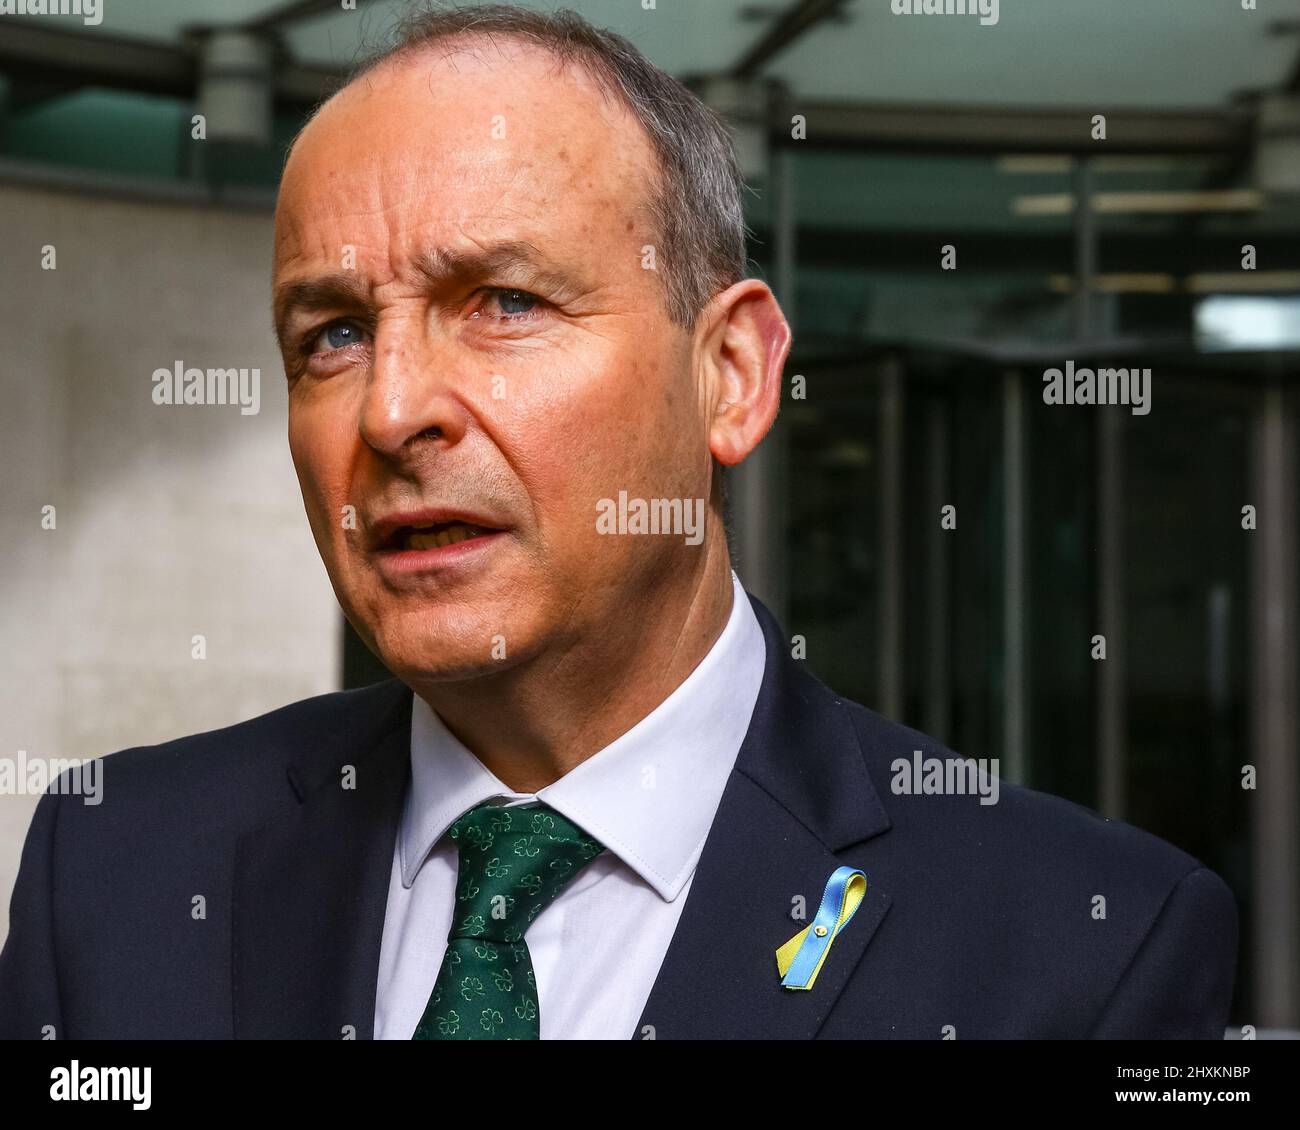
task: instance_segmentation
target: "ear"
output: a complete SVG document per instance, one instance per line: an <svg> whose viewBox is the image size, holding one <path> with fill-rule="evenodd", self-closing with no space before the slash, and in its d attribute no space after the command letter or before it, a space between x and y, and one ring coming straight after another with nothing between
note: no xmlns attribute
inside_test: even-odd
<svg viewBox="0 0 1300 1130"><path fill-rule="evenodd" d="M712 455L723 465L735 465L744 460L771 428L779 407L783 369L791 344L791 330L770 288L759 279L745 279L714 297L706 323L709 328L701 343L702 359L710 378L705 386L711 390L709 445Z"/></svg>

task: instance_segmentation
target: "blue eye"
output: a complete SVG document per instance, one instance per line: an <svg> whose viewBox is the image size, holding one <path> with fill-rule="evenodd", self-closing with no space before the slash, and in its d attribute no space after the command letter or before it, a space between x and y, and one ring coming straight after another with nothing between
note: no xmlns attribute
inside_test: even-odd
<svg viewBox="0 0 1300 1130"><path fill-rule="evenodd" d="M497 300L503 312L508 315L517 315L529 313L537 305L538 298L528 292L512 288L496 290Z"/></svg>
<svg viewBox="0 0 1300 1130"><path fill-rule="evenodd" d="M336 323L326 328L319 336L317 340L330 350L339 349L357 343L361 338L361 334L358 328L348 323Z"/></svg>

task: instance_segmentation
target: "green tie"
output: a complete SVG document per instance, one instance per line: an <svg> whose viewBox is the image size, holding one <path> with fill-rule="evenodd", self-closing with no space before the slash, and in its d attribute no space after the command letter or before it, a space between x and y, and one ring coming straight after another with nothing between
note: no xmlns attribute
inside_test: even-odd
<svg viewBox="0 0 1300 1130"><path fill-rule="evenodd" d="M448 945L432 993L412 1039L422 1040L540 1039L540 1026L536 980L524 934L534 919L586 865L605 848L553 809L540 804L502 807L487 801L459 817L449 832L459 851L457 893Z"/></svg>

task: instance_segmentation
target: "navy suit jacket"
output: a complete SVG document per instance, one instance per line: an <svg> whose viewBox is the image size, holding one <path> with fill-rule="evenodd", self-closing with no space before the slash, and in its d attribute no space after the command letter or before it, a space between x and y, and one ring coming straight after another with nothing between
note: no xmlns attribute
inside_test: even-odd
<svg viewBox="0 0 1300 1130"><path fill-rule="evenodd" d="M766 640L767 666L751 725L725 789L677 928L633 1038L1223 1038L1232 987L1238 928L1234 898L1221 879L1192 857L1149 834L1054 797L1003 783L996 805L968 795L895 795L890 786L895 758L955 756L931 739L837 696L794 661L772 615L754 600ZM317 697L226 729L114 754L104 766L102 804L47 793L40 799L25 845L0 967L0 1037L39 1039L50 1025L58 1038L372 1038L380 946L396 831L409 773L410 690L392 680L369 688ZM791 919L792 899L802 894L811 914L832 871L845 864L866 872L869 889L859 911L835 941L811 991L782 989L773 952L805 924ZM345 766L355 767L355 788L340 787ZM1093 916L1097 895L1105 896L1105 918Z"/></svg>

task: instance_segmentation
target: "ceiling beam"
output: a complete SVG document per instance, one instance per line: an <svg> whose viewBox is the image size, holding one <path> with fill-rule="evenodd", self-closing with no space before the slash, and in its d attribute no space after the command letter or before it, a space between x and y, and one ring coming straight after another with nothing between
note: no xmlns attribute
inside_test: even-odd
<svg viewBox="0 0 1300 1130"><path fill-rule="evenodd" d="M1099 149L1089 131L1093 109L1026 109L1019 107L968 109L932 105L874 104L819 100L788 99L773 111L772 144L868 151L912 151L968 153L1046 152L1095 154ZM190 98L195 94L198 68L196 42L173 45L71 32L13 21L0 39L0 68L17 80L103 86ZM1220 110L1156 111L1113 108L1106 110L1109 130L1105 153L1240 154L1251 145L1253 116L1249 108L1231 107ZM276 92L279 102L307 110L337 89L345 79L343 69L288 62L276 71ZM793 112L804 115L809 125L807 140L791 143L788 119ZM813 3L801 3L794 9L811 19ZM823 19L831 0L814 0Z"/></svg>
<svg viewBox="0 0 1300 1130"><path fill-rule="evenodd" d="M1070 273L1074 270L1072 234L1067 227L1051 232L1033 231L1020 224L997 230L954 230L942 232L887 227L863 228L801 223L796 234L801 266L857 272L913 272L939 277L940 246L948 242L958 247L963 273ZM1099 258L1109 273L1154 272L1188 275L1239 269L1242 243L1260 239L1259 229L1247 221L1220 231L1199 233L1195 242L1180 238L1175 224L1163 231L1113 230L1100 236ZM1268 236L1271 262L1280 270L1300 270L1300 233L1274 232ZM771 262L774 234L768 227L755 227L749 254L759 262Z"/></svg>
<svg viewBox="0 0 1300 1130"><path fill-rule="evenodd" d="M288 0L290 1L273 8L241 24L241 30L254 31L267 31L276 30L297 22L340 10L339 0Z"/></svg>
<svg viewBox="0 0 1300 1130"><path fill-rule="evenodd" d="M1094 109L999 107L968 108L921 104L873 104L787 98L774 114L772 144L866 150L956 151L982 153L1031 152L1105 154L1132 153L1235 153L1251 145L1253 114L1248 108L1186 111L1113 108ZM1091 139L1091 120L1094 113L1105 113L1109 135L1104 145ZM791 141L789 121L796 112L807 121L807 140Z"/></svg>
<svg viewBox="0 0 1300 1130"><path fill-rule="evenodd" d="M729 71L730 77L743 80L755 77L759 71L820 23L829 19L840 19L843 15L843 8L847 0L797 0L777 16L771 26L745 53Z"/></svg>
<svg viewBox="0 0 1300 1130"><path fill-rule="evenodd" d="M20 98L23 84L36 83L43 89L52 85L72 89L95 86L191 99L196 93L199 71L197 40L171 44L69 32L29 23L8 23L0 40L0 70L14 77L15 98ZM278 102L306 111L334 92L346 80L343 70L286 61L275 69L275 91Z"/></svg>
<svg viewBox="0 0 1300 1130"><path fill-rule="evenodd" d="M0 69L20 78L31 76L60 81L72 79L77 86L94 85L121 87L153 93L192 93L196 71L195 55L187 49L139 40L99 35L85 35L10 19L0 40Z"/></svg>
<svg viewBox="0 0 1300 1130"><path fill-rule="evenodd" d="M276 99L281 102L306 107L315 106L330 96L343 86L347 80L346 72L337 68L315 66L289 60L278 68L275 78Z"/></svg>

